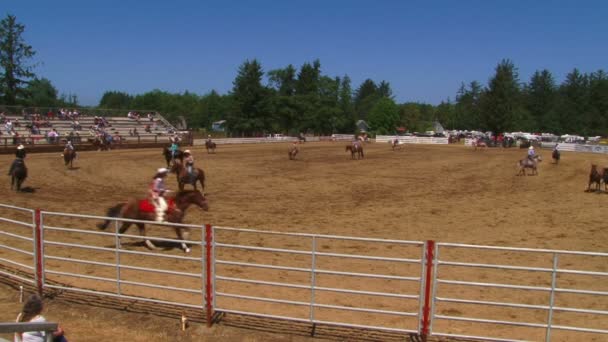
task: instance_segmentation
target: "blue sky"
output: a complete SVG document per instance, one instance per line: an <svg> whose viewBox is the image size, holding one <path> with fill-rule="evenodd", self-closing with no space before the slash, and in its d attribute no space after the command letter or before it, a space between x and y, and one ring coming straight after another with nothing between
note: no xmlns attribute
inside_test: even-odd
<svg viewBox="0 0 608 342"><path fill-rule="evenodd" d="M36 51L37 75L50 79L60 93L75 93L83 105L95 105L107 89L139 94L156 88L172 92L190 91L202 95L214 89L224 94L230 90L238 67L244 60L257 58L266 71L292 64L298 67L319 57L323 74L332 76L350 75L355 89L365 78L390 81L397 102L415 101L436 104L448 98L453 99L460 84L476 80L486 84L496 65L503 58L510 58L519 69L520 81L528 81L534 70L549 69L559 83L575 67L586 73L607 68L608 1L331 1L128 1L56 1L1 0L0 15L13 14L26 28L25 39Z"/></svg>

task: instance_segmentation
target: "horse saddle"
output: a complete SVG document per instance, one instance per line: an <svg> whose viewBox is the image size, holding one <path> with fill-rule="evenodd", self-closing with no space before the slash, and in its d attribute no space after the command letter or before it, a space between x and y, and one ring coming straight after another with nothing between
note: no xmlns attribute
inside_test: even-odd
<svg viewBox="0 0 608 342"><path fill-rule="evenodd" d="M140 212L149 213L155 213L155 205L148 199L140 199L138 205L138 209L139 207ZM167 200L167 213L172 213L175 209L175 203L174 199L170 198L165 200Z"/></svg>

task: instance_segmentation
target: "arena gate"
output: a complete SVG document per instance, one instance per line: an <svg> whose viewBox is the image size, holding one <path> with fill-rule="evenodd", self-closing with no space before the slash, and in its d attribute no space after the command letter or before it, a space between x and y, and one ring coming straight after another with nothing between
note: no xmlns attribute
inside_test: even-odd
<svg viewBox="0 0 608 342"><path fill-rule="evenodd" d="M173 229L149 222L149 238L164 251L145 251L139 235L117 233L120 220L112 219L111 230L99 231L94 226L106 217L42 211L0 204L0 275L45 292L79 293L117 300L167 306L211 324L213 315L224 314L246 315L311 324L313 332L317 325L431 336L503 341L600 339L608 334L607 320L608 310L607 253L598 253L470 245L277 232L205 225L178 225L192 230L191 238L187 243L194 247L192 254L184 254L179 247L180 240L168 238Z"/></svg>

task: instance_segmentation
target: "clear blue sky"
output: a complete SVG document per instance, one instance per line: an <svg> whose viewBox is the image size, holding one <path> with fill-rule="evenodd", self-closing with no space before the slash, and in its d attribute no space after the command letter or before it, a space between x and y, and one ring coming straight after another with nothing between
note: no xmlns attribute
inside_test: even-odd
<svg viewBox="0 0 608 342"><path fill-rule="evenodd" d="M107 89L139 94L156 88L172 92L190 91L202 95L214 89L224 94L230 90L238 67L244 60L258 58L265 71L291 64L297 67L316 58L320 58L323 74L331 76L350 75L355 89L365 78L390 81L397 102L414 101L436 104L449 97L453 100L461 82L479 81L485 85L501 58L510 58L519 69L520 81L527 81L535 70L548 68L559 83L575 67L585 73L608 68L608 1L356 1L318 0L298 1L96 1L61 1L0 0L0 14L4 17L9 13L17 16L18 21L26 26L25 39L38 52L34 60L41 63L35 70L38 76L50 79L60 93L76 93L83 105L95 105Z"/></svg>

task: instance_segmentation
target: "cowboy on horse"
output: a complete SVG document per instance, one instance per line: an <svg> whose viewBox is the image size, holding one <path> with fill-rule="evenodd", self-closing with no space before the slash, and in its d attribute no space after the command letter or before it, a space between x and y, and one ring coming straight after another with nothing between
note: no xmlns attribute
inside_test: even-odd
<svg viewBox="0 0 608 342"><path fill-rule="evenodd" d="M165 178L167 175L169 170L165 168L159 168L154 176L151 184L149 189L150 201L155 207L156 219L157 222L163 222L165 213L168 208L168 206L164 196L168 191L165 186Z"/></svg>
<svg viewBox="0 0 608 342"><path fill-rule="evenodd" d="M24 164L24 160L26 156L26 152L24 146L25 145L20 144L17 148L16 152L15 153L16 158L11 165L8 174L10 176L17 165L18 164Z"/></svg>
<svg viewBox="0 0 608 342"><path fill-rule="evenodd" d="M195 178L195 173L194 175L195 170L193 166L194 162L194 159L192 154L190 150L185 150L184 153L184 160L188 176L192 179L193 178Z"/></svg>
<svg viewBox="0 0 608 342"><path fill-rule="evenodd" d="M535 151L533 146L530 146L528 150L527 158L531 161L533 161L536 155Z"/></svg>

